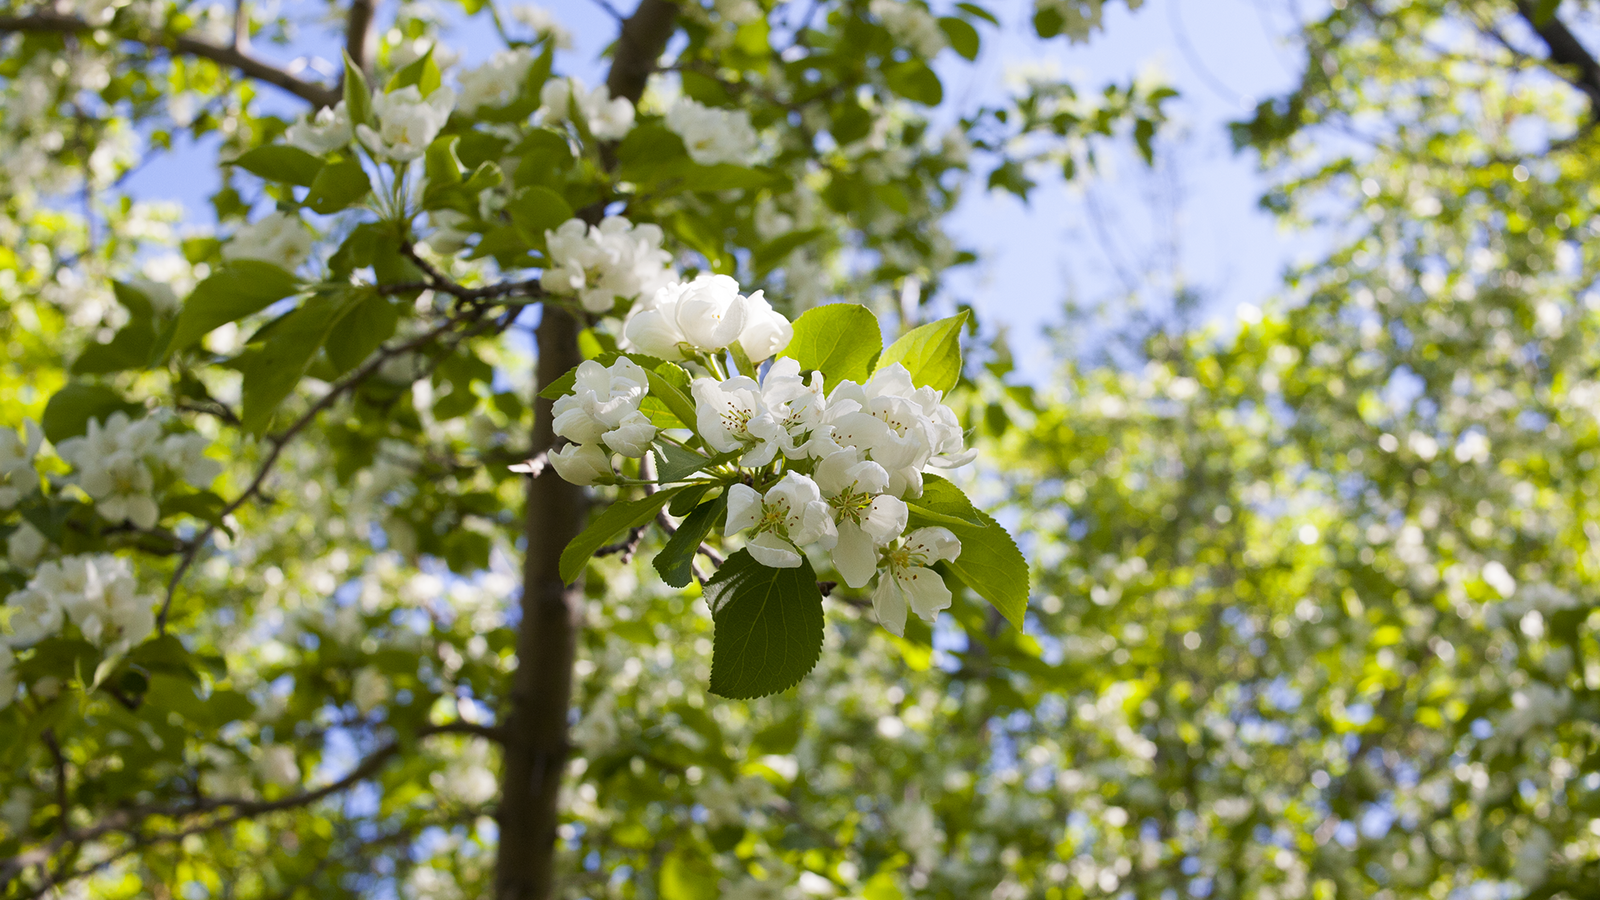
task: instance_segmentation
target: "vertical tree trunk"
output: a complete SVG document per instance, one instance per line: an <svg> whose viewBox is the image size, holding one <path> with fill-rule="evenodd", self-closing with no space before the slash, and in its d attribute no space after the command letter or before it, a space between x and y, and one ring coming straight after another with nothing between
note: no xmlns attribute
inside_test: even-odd
<svg viewBox="0 0 1600 900"><path fill-rule="evenodd" d="M568 755L567 733L576 645L582 607L582 590L564 585L559 574L559 556L567 544L581 529L585 506L583 490L562 480L548 465L529 485L526 518L527 551L517 650L518 667L513 677L510 714L506 723L496 879L497 900L550 900L555 894L555 852L559 815L558 798ZM637 102L675 25L676 6L669 0L644 0L621 28L607 85L613 94ZM537 391L579 363L577 320L552 304L544 304L537 334ZM537 453L551 448L555 439L551 426L551 401L534 398L533 450Z"/></svg>

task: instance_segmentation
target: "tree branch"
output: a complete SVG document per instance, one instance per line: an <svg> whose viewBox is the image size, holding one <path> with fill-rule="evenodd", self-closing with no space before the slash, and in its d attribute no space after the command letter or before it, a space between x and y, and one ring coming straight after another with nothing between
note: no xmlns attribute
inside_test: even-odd
<svg viewBox="0 0 1600 900"><path fill-rule="evenodd" d="M145 31L116 33L118 39L165 51L174 55L183 55L209 60L227 68L233 68L249 78L276 86L319 107L333 105L340 97L339 90L302 79L279 67L250 55L239 48L223 46L185 35L169 35ZM82 19L52 12L38 12L25 16L0 16L0 33L44 33L75 34L99 30Z"/></svg>
<svg viewBox="0 0 1600 900"><path fill-rule="evenodd" d="M1550 61L1576 70L1576 78L1565 78L1574 87L1583 92L1589 99L1591 125L1600 117L1600 64L1563 22L1553 14L1540 23L1534 3L1529 0L1517 0L1516 6L1519 14L1546 45Z"/></svg>
<svg viewBox="0 0 1600 900"><path fill-rule="evenodd" d="M369 74L372 27L376 6L375 0L353 0L347 17L346 28L346 52L357 67L365 74Z"/></svg>

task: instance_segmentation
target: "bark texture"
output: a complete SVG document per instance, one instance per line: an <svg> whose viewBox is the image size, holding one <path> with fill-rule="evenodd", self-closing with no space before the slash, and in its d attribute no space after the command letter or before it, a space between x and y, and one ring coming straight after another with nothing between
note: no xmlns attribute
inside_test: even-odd
<svg viewBox="0 0 1600 900"><path fill-rule="evenodd" d="M559 574L559 556L567 544L581 529L586 505L583 490L560 479L551 466L530 480L526 520L527 554L517 649L519 666L513 677L510 714L506 723L496 886L498 900L551 900L557 889L556 843L560 814L558 798L569 753L567 737L575 655L583 600L582 588L563 584ZM612 94L637 102L675 26L676 6L669 0L642 0L635 13L623 22L607 82ZM553 381L581 361L576 342L579 324L569 313L546 303L537 335L539 389ZM551 425L551 401L535 398L534 452L547 451L556 442ZM597 220L601 209L584 211Z"/></svg>

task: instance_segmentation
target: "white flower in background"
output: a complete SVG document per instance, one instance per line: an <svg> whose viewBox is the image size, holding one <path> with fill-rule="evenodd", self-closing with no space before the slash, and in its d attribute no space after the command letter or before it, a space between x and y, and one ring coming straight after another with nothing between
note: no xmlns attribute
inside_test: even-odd
<svg viewBox="0 0 1600 900"><path fill-rule="evenodd" d="M495 774L491 745L485 740L470 740L457 752L452 754L451 763L446 771L432 773L429 780L434 789L443 795L468 806L479 806L487 803L495 797L500 787ZM432 900L437 895L425 894L426 900Z"/></svg>
<svg viewBox="0 0 1600 900"><path fill-rule="evenodd" d="M739 26L762 19L764 13L761 4L755 0L715 0L714 7L721 18L730 23Z"/></svg>
<svg viewBox="0 0 1600 900"><path fill-rule="evenodd" d="M662 249L663 233L658 226L651 224L634 225L624 218L613 216L592 227L578 219L570 219L555 230L545 232L552 265L542 273L541 284L548 292L561 295L577 295L586 311L597 313L608 313L618 300L626 302L642 298L648 299L672 280L671 255Z"/></svg>
<svg viewBox="0 0 1600 900"><path fill-rule="evenodd" d="M940 142L941 154L946 161L953 166L960 167L967 165L971 155L973 147L965 131L958 127L951 127L942 136Z"/></svg>
<svg viewBox="0 0 1600 900"><path fill-rule="evenodd" d="M447 121L455 103L455 92L447 87L438 87L424 99L418 86L411 85L389 93L375 92L372 101L373 110L379 124L377 131L364 124L357 126L356 132L361 141L373 154L401 162L407 162L421 157Z"/></svg>
<svg viewBox="0 0 1600 900"><path fill-rule="evenodd" d="M161 452L165 465L192 486L203 490L209 488L223 468L222 463L207 456L205 452L211 443L205 436L192 432L169 435L162 443Z"/></svg>
<svg viewBox="0 0 1600 900"><path fill-rule="evenodd" d="M837 536L831 517L816 483L805 475L789 472L763 496L747 485L735 484L729 490L725 533L731 535L749 529L755 534L746 547L757 562L775 568L795 568L801 565L803 557L799 548L812 544L831 549Z"/></svg>
<svg viewBox="0 0 1600 900"><path fill-rule="evenodd" d="M61 602L67 615L90 643L119 652L143 641L154 629L154 597L139 594L131 563L124 558L103 555L94 557L68 557L61 562L81 563L86 570L85 589L82 593L62 594Z"/></svg>
<svg viewBox="0 0 1600 900"><path fill-rule="evenodd" d="M460 74L461 89L458 102L459 108L469 114L483 107L502 107L513 101L520 90L533 61L531 53L525 47L497 52L483 65Z"/></svg>
<svg viewBox="0 0 1600 900"><path fill-rule="evenodd" d="M21 647L29 646L60 631L64 620L62 608L51 593L44 589L31 586L6 597L6 605L13 610L7 625L9 634L6 640L7 645ZM40 580L37 576L29 584L33 585Z"/></svg>
<svg viewBox="0 0 1600 900"><path fill-rule="evenodd" d="M10 428L0 427L0 509L11 509L24 497L39 489L39 475L34 466L34 458L43 440L43 433L32 420L25 420L24 425L24 436Z"/></svg>
<svg viewBox="0 0 1600 900"><path fill-rule="evenodd" d="M612 477L614 473L610 464L610 455L598 444L580 444L574 443L548 453L548 460L562 478L571 483L584 486L592 485L603 479Z"/></svg>
<svg viewBox="0 0 1600 900"><path fill-rule="evenodd" d="M50 544L45 535L29 522L23 521L9 537L7 541L7 556L11 564L18 569L29 569L36 565Z"/></svg>
<svg viewBox="0 0 1600 900"><path fill-rule="evenodd" d="M614 695L609 690L601 692L572 731L572 743L591 757L605 753L614 749L620 736L620 729L616 719L616 704Z"/></svg>
<svg viewBox="0 0 1600 900"><path fill-rule="evenodd" d="M7 646L0 644L0 710L6 709L15 699L18 683L17 675L14 668L15 658L13 651Z"/></svg>
<svg viewBox="0 0 1600 900"><path fill-rule="evenodd" d="M309 255L313 244L313 235L296 214L284 212L275 212L254 223L241 226L221 250L225 260L256 260L271 263L290 271L299 267Z"/></svg>
<svg viewBox="0 0 1600 900"><path fill-rule="evenodd" d="M741 338L748 322L749 301L739 291L738 282L726 275L702 274L691 281L671 283L659 290L647 307L635 310L624 325L624 344L647 354L669 360L682 360L688 353L721 351Z"/></svg>
<svg viewBox="0 0 1600 900"><path fill-rule="evenodd" d="M668 111L665 118L667 127L681 138L692 160L701 165L728 163L748 166L758 163L759 139L745 110L729 110L705 106L688 97L680 97Z"/></svg>
<svg viewBox="0 0 1600 900"><path fill-rule="evenodd" d="M555 78L546 82L541 91L541 121L546 124L554 124L571 120L576 112L590 133L600 140L617 141L626 136L633 126L635 118L635 108L627 98L612 98L606 85L598 85L590 92L578 78Z"/></svg>
<svg viewBox="0 0 1600 900"><path fill-rule="evenodd" d="M1035 0L1035 11L1052 10L1058 14L1063 22L1062 31L1072 43L1086 42L1093 31L1101 27L1103 0ZM1138 8L1143 0L1130 0L1127 4L1130 10Z"/></svg>
<svg viewBox="0 0 1600 900"><path fill-rule="evenodd" d="M930 60L948 45L947 37L939 26L937 21L926 8L919 4L902 0L871 0L869 7L871 14L879 19L898 43L906 47L925 60Z"/></svg>
<svg viewBox="0 0 1600 900"><path fill-rule="evenodd" d="M152 494L154 485L153 475L143 459L128 452L119 452L107 457L95 460L91 466L83 468L78 477L78 483L95 501L96 511L104 518L114 523L128 521L140 528L152 528L159 519L159 507Z"/></svg>
<svg viewBox="0 0 1600 900"><path fill-rule="evenodd" d="M460 252L465 246L472 233L469 226L470 220L467 215L453 210L434 210L428 212L429 222L435 229L424 241L433 253L446 256Z"/></svg>
<svg viewBox="0 0 1600 900"><path fill-rule="evenodd" d="M618 428L629 413L637 412L640 402L648 392L648 376L642 368L626 357L620 357L609 368L592 359L581 363L577 368L572 392L557 399L552 408L554 433L575 442L591 443L601 440L606 433Z"/></svg>
<svg viewBox="0 0 1600 900"><path fill-rule="evenodd" d="M366 715L389 700L392 692L389 680L376 667L368 666L358 671L353 681L352 690L352 699L360 713Z"/></svg>
<svg viewBox="0 0 1600 900"><path fill-rule="evenodd" d="M294 749L284 745L272 745L264 748L257 763L259 774L266 783L288 788L298 786L301 780L301 774Z"/></svg>
<svg viewBox="0 0 1600 900"><path fill-rule="evenodd" d="M846 448L822 460L816 469L815 479L835 522L838 538L833 554L834 565L850 588L861 588L869 582L876 570L880 550L891 543L903 533L907 523L908 509L904 501L884 493L889 483L889 474L876 462L862 459L855 448Z"/></svg>
<svg viewBox="0 0 1600 900"><path fill-rule="evenodd" d="M541 6L529 4L512 6L509 14L512 19L528 27L537 37L549 39L559 49L570 49L572 42L571 32L559 23L551 11Z"/></svg>
<svg viewBox="0 0 1600 900"><path fill-rule="evenodd" d="M765 299L763 291L757 291L746 298L746 323L738 338L738 343L752 361L757 362L770 358L785 349L793 338L793 327L789 320L772 308L771 304Z"/></svg>
<svg viewBox="0 0 1600 900"><path fill-rule="evenodd" d="M934 621L940 611L951 606L952 594L937 571L929 567L936 561L954 561L962 551L959 541L949 530L941 527L919 528L907 535L899 546L892 548L884 553L885 568L872 595L874 610L881 624L896 636L903 636L908 607L927 622Z"/></svg>
<svg viewBox="0 0 1600 900"><path fill-rule="evenodd" d="M320 156L346 147L352 140L353 134L345 103L341 101L332 107L323 107L313 113L302 114L285 132L285 140L291 146L311 154Z"/></svg>

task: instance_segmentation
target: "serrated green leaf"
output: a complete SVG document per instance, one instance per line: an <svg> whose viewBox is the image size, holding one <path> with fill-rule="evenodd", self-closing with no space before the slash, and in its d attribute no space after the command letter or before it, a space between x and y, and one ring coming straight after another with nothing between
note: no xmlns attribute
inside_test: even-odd
<svg viewBox="0 0 1600 900"><path fill-rule="evenodd" d="M165 353L169 354L186 348L212 330L224 324L237 321L295 293L299 286L298 280L289 272L273 264L254 260L234 260L199 284L185 302L177 320L177 324Z"/></svg>
<svg viewBox="0 0 1600 900"><path fill-rule="evenodd" d="M727 498L725 493L696 507L679 525L677 530L654 559L653 565L666 583L674 587L682 588L688 585L693 576L693 562L699 546L726 514Z"/></svg>
<svg viewBox="0 0 1600 900"><path fill-rule="evenodd" d="M327 215L343 210L364 198L370 190L370 180L358 161L350 158L324 166L317 174L311 185L304 204L317 213Z"/></svg>
<svg viewBox="0 0 1600 900"><path fill-rule="evenodd" d="M955 316L943 319L915 328L884 349L877 363L877 370L895 363L903 365L910 373L913 384L919 387L927 386L941 392L947 392L958 383L962 369L960 337L970 312L963 310Z"/></svg>
<svg viewBox="0 0 1600 900"><path fill-rule="evenodd" d="M865 382L871 372L872 360L882 352L881 328L874 314L864 306L848 303L839 303L816 307L804 313L794 321L794 336L781 355L798 361L803 371L818 371L823 374L825 385L830 389L842 380Z"/></svg>
<svg viewBox="0 0 1600 900"><path fill-rule="evenodd" d="M714 629L710 691L731 699L752 699L783 691L798 683L819 660L823 639L822 597L812 567L804 558L797 568L775 569L757 563L745 549L731 555L705 586L705 596L713 611Z"/></svg>
<svg viewBox="0 0 1600 900"><path fill-rule="evenodd" d="M630 530L648 524L656 515L682 488L660 490L641 499L621 501L614 503L592 519L585 529L570 542L561 555L559 567L561 578L569 584L575 581L596 551L617 539Z"/></svg>
<svg viewBox="0 0 1600 900"><path fill-rule="evenodd" d="M233 164L267 180L306 187L311 185L324 164L322 159L298 148L286 145L269 145L252 149L234 160Z"/></svg>
<svg viewBox="0 0 1600 900"><path fill-rule="evenodd" d="M924 475L924 490L921 497L907 502L909 508L908 529L937 525L947 528L961 541L961 552L956 561L946 565L952 574L989 602L1018 630L1023 628L1030 588L1027 562L1008 532L991 517L974 507L962 491L949 481L934 475Z"/></svg>

